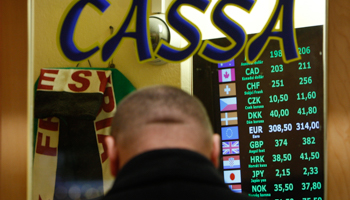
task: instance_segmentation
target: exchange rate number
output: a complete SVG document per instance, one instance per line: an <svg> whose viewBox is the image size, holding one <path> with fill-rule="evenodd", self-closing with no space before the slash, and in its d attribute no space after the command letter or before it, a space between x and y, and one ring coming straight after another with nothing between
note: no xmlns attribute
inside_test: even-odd
<svg viewBox="0 0 350 200"><path fill-rule="evenodd" d="M271 73L275 73L282 72L284 71L283 66L282 64L278 65L272 65L271 68Z"/></svg>
<svg viewBox="0 0 350 200"><path fill-rule="evenodd" d="M301 47L297 48L299 49L299 54L301 55L310 54L311 52L310 46L306 46L308 47Z"/></svg>
<svg viewBox="0 0 350 200"><path fill-rule="evenodd" d="M286 192L293 191L294 187L293 183L286 183L282 184L274 184L274 191L277 192Z"/></svg>
<svg viewBox="0 0 350 200"><path fill-rule="evenodd" d="M270 51L270 58L275 58L282 57L282 51L280 50L273 50L275 51ZM300 49L299 50L300 52Z"/></svg>
<svg viewBox="0 0 350 200"><path fill-rule="evenodd" d="M270 95L269 98L270 99L269 103L278 103L287 102L289 98L288 95L289 94L282 94L278 95Z"/></svg>
<svg viewBox="0 0 350 200"><path fill-rule="evenodd" d="M322 200L322 197L303 197L302 200Z"/></svg>
<svg viewBox="0 0 350 200"><path fill-rule="evenodd" d="M281 80L272 80L271 84L272 82L272 88L284 87L284 83L282 78Z"/></svg>
<svg viewBox="0 0 350 200"><path fill-rule="evenodd" d="M269 125L268 128L269 126L269 131L270 133L275 132L284 133L282 132L292 131L292 124L290 123L286 124L279 124Z"/></svg>
<svg viewBox="0 0 350 200"><path fill-rule="evenodd" d="M312 145L316 144L316 138L314 137L302 137L302 145Z"/></svg>
<svg viewBox="0 0 350 200"><path fill-rule="evenodd" d="M275 118L279 118L287 116L289 116L289 109L282 109L280 110L271 110L270 115L270 116Z"/></svg>
<svg viewBox="0 0 350 200"><path fill-rule="evenodd" d="M298 101L302 100L305 101L309 100L316 99L317 95L316 91L309 91L311 92L303 93L305 92L297 93L297 99Z"/></svg>
<svg viewBox="0 0 350 200"><path fill-rule="evenodd" d="M274 175L277 177L281 177L279 178L283 177L286 177L291 175L290 168L285 168L287 169L275 169L276 174Z"/></svg>
<svg viewBox="0 0 350 200"><path fill-rule="evenodd" d="M292 154L288 153L286 154L273 154L272 157L272 162L278 162L282 163L284 162L291 161L292 159Z"/></svg>
<svg viewBox="0 0 350 200"><path fill-rule="evenodd" d="M301 123L297 122L296 125L296 129L297 131L302 130L307 130L312 131L310 130L320 129L320 125L319 121L314 121L310 122L299 122Z"/></svg>
<svg viewBox="0 0 350 200"><path fill-rule="evenodd" d="M312 107L309 107L305 108L307 107L299 108L298 107L297 114L302 115L309 116L307 115L317 114L317 107L315 106L310 106Z"/></svg>
<svg viewBox="0 0 350 200"><path fill-rule="evenodd" d="M309 62L300 62L298 63L299 67L298 69L300 70L311 69L311 63Z"/></svg>
<svg viewBox="0 0 350 200"><path fill-rule="evenodd" d="M319 167L304 167L303 170L303 175L306 176L317 175L319 173L318 168Z"/></svg>
<svg viewBox="0 0 350 200"><path fill-rule="evenodd" d="M316 152L309 152L311 153L305 152L300 154L300 159L303 160L309 161L314 160L316 160L320 158L320 154L317 150Z"/></svg>
<svg viewBox="0 0 350 200"><path fill-rule="evenodd" d="M320 182L302 182L302 188L300 189L308 191L320 190L322 187L322 183Z"/></svg>
<svg viewBox="0 0 350 200"><path fill-rule="evenodd" d="M299 85L303 85L312 84L312 77L310 76L308 77L299 77L299 82L300 80Z"/></svg>
<svg viewBox="0 0 350 200"><path fill-rule="evenodd" d="M288 142L287 139L275 139L275 147L277 147L288 146Z"/></svg>

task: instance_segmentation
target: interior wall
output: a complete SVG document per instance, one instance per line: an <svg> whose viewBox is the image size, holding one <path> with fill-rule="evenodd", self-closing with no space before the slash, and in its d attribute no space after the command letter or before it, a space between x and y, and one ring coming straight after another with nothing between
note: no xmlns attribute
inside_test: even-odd
<svg viewBox="0 0 350 200"><path fill-rule="evenodd" d="M328 53L329 57L328 68L328 150L328 200L339 199L350 199L350 174L349 170L350 162L350 55L350 1L336 0L329 0L329 40Z"/></svg>
<svg viewBox="0 0 350 200"><path fill-rule="evenodd" d="M1 0L0 3L0 105L0 169L0 199L15 200L22 200L26 199L27 151L27 0Z"/></svg>

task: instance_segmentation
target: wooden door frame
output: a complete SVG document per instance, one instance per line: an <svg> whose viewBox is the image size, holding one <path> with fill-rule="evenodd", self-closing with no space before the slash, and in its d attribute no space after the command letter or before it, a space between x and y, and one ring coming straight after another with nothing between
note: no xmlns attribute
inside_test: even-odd
<svg viewBox="0 0 350 200"><path fill-rule="evenodd" d="M6 199L11 200L20 199L22 200L27 199L27 138L28 134L27 123L27 76L28 72L27 67L27 40L27 0L1 0L0 3L0 84L0 177L0 199Z"/></svg>

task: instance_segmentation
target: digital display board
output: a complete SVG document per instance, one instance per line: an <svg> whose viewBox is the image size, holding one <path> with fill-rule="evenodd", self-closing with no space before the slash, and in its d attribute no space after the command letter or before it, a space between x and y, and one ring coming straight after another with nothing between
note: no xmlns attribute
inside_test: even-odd
<svg viewBox="0 0 350 200"><path fill-rule="evenodd" d="M253 64L246 63L243 53L233 60L227 63L215 64L204 60L198 56L194 56L193 65L193 93L203 102L210 116L215 132L220 134L222 147L221 155L222 159L220 169L226 184L235 192L244 193L250 196L268 199L281 200L325 200L325 159L324 140L325 134L324 123L324 78L323 25L296 29L298 48L301 59L287 64L283 62L279 42L275 40L271 40L259 59ZM218 45L225 46L231 45L226 38L210 40Z"/></svg>

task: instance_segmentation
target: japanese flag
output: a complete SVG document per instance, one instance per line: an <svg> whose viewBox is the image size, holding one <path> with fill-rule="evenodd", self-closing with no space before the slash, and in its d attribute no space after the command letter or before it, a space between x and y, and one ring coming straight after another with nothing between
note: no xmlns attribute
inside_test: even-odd
<svg viewBox="0 0 350 200"><path fill-rule="evenodd" d="M227 170L225 171L224 172L224 179L225 183L241 183L241 171L239 170Z"/></svg>

